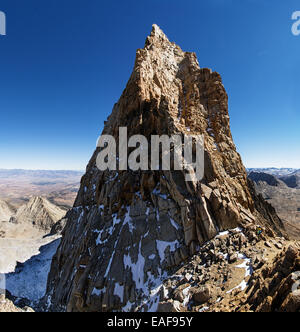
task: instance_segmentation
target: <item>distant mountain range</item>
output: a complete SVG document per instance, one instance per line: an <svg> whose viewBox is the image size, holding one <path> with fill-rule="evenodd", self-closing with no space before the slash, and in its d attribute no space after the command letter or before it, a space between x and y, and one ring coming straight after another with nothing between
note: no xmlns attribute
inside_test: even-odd
<svg viewBox="0 0 300 332"><path fill-rule="evenodd" d="M269 168L263 168L261 169L247 169L250 178L255 182L267 182L269 185L277 186L282 182L290 188L296 189L300 189L300 169L281 168L283 169ZM276 185L273 183L277 183Z"/></svg>
<svg viewBox="0 0 300 332"><path fill-rule="evenodd" d="M270 174L276 176L283 176L290 175L297 172L300 172L300 169L290 168L248 168L247 171L249 173L254 172Z"/></svg>
<svg viewBox="0 0 300 332"><path fill-rule="evenodd" d="M82 176L84 173L84 171L62 170L35 170L13 169L0 169L0 178L15 177L22 177L27 176L25 177L39 178L58 179L63 178L61 179L67 178L71 176Z"/></svg>

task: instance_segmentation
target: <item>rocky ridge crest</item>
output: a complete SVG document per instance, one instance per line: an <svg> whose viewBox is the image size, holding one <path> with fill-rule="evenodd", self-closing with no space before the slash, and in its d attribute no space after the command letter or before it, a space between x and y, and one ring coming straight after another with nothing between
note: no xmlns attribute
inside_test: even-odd
<svg viewBox="0 0 300 332"><path fill-rule="evenodd" d="M44 197L36 196L38 197L32 197L29 202L19 208L15 214L10 218L10 223L17 224L27 224L32 226L46 233L50 231L51 229L57 222L63 218L66 213L66 211L57 206L53 204Z"/></svg>

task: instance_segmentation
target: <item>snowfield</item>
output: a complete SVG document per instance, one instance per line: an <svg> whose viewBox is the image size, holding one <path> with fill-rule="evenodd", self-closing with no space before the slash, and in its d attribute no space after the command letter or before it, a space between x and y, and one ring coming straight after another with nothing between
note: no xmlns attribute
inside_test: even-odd
<svg viewBox="0 0 300 332"><path fill-rule="evenodd" d="M56 236L52 236L41 240L26 242L16 240L12 240L0 243L1 263L1 268L0 273L5 273L6 288L14 297L25 298L33 302L37 301L44 296L46 289L48 274L50 270L52 259L58 248L60 241L60 237ZM9 262L8 258L13 258L13 260ZM17 265L16 267L16 262L21 262ZM11 255L5 254L5 251ZM25 244L29 245L27 248ZM3 259L5 256L6 260Z"/></svg>

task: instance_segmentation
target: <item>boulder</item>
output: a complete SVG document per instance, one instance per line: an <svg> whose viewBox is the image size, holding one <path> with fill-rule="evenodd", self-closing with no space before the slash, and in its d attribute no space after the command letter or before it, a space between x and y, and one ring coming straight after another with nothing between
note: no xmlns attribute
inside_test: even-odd
<svg viewBox="0 0 300 332"><path fill-rule="evenodd" d="M209 286L203 286L201 287L192 289L191 292L193 295L193 300L197 303L195 304L201 305L207 303L210 299L211 295L211 291Z"/></svg>

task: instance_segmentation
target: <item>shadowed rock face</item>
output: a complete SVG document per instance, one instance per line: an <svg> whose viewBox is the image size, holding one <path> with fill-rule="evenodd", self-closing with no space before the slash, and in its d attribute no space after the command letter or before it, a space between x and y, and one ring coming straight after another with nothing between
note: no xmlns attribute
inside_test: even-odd
<svg viewBox="0 0 300 332"><path fill-rule="evenodd" d="M281 179L288 187L293 188L300 189L300 171L298 171L293 174L288 176L281 177Z"/></svg>
<svg viewBox="0 0 300 332"><path fill-rule="evenodd" d="M285 187L284 183L275 177L275 176L265 173L251 172L248 176L252 181L256 183L265 182L267 185L275 187Z"/></svg>
<svg viewBox="0 0 300 332"><path fill-rule="evenodd" d="M145 48L137 51L134 69L126 88L105 125L103 133L111 135L118 139L119 127L128 127L128 137L140 133L148 138L152 135L192 134L205 136L205 176L202 182L186 182L184 172L177 171L101 172L96 168L97 149L92 157L82 182L74 207L68 214L61 244L53 260L48 282L47 296L48 310L89 311L124 311L135 310L156 311L159 301L162 282L170 273L191 255L195 254L200 246L223 230L256 223L265 224L272 221L268 212L263 216L256 210L253 196L248 187L246 172L231 136L228 112L228 99L219 74L207 69L201 69L194 53L183 52L178 46L170 42L161 30L155 24L151 34L146 41ZM258 203L264 205L263 199Z"/></svg>

